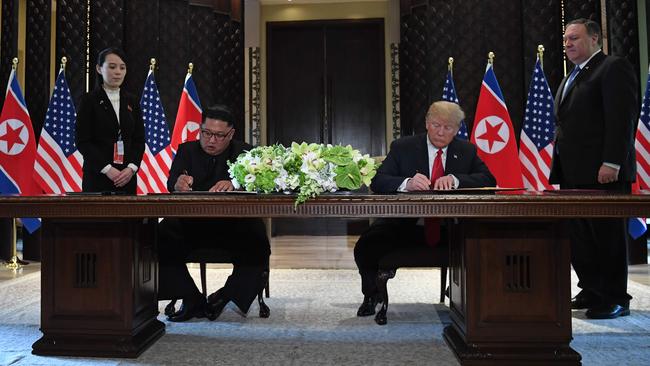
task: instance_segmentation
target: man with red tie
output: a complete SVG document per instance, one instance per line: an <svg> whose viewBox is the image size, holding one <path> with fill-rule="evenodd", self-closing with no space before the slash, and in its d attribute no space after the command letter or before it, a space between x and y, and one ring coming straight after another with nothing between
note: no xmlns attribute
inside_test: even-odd
<svg viewBox="0 0 650 366"><path fill-rule="evenodd" d="M372 182L371 187L374 193L388 194L392 193L434 190L445 190L494 186L497 182L483 161L478 157L476 147L469 142L455 138L465 114L457 104L439 100L431 105L426 116L426 134L404 137L394 141L386 158L383 162ZM379 260L394 250L408 246L435 246L440 238L439 220L434 218L423 220L409 219L378 219L372 225L358 240L354 248L355 261L360 271L364 299L357 312L357 316L367 316L375 314L375 307L380 301L376 281Z"/></svg>

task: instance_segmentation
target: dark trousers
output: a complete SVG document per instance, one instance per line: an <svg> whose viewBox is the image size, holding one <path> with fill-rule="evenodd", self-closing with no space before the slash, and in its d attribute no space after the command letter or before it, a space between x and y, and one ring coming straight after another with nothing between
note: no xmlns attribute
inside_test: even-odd
<svg viewBox="0 0 650 366"><path fill-rule="evenodd" d="M407 247L426 246L423 226L416 225L417 219L379 219L372 224L360 237L357 242L354 249L354 257L361 276L362 293L366 296L371 296L376 295L378 291L376 283L376 278L380 260L394 251Z"/></svg>
<svg viewBox="0 0 650 366"><path fill-rule="evenodd" d="M166 218L159 224L158 247L160 268L159 273L159 299L185 298L202 296L189 273L185 263L188 256L194 249L209 248L218 248L228 251L232 257L233 271L221 291L243 311L247 312L251 304L264 285L263 273L269 266L270 247L263 221L258 219L184 219Z"/></svg>
<svg viewBox="0 0 650 366"><path fill-rule="evenodd" d="M569 219L569 224L571 247L571 263L579 279L578 286L584 291L597 296L606 304L616 304L628 306L632 297L627 293L628 267L628 245L627 218L592 218L588 219ZM581 185L562 185L561 188L580 189L605 189L614 193L630 193L630 183L622 182L609 183L611 184Z"/></svg>

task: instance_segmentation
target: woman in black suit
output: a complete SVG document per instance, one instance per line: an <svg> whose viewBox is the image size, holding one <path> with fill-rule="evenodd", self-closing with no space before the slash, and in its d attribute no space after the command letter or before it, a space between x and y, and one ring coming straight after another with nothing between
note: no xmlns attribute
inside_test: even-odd
<svg viewBox="0 0 650 366"><path fill-rule="evenodd" d="M99 75L95 89L84 96L81 101L76 121L76 144L84 159L82 188L83 192L98 192L109 191L136 194L137 173L144 151L144 125L139 104L135 97L120 88L126 74L126 65L123 52L116 48L107 48L99 53L97 61L96 70Z"/></svg>

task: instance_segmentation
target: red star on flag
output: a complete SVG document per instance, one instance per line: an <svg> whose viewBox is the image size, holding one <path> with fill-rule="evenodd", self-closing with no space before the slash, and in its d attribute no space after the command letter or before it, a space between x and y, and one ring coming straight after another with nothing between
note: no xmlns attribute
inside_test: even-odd
<svg viewBox="0 0 650 366"><path fill-rule="evenodd" d="M14 128L7 122L5 122L7 129L6 133L2 136L0 136L0 140L3 140L7 142L7 153L12 151L13 146L17 144L22 145L26 144L20 136L22 129L26 127L22 124Z"/></svg>
<svg viewBox="0 0 650 366"><path fill-rule="evenodd" d="M506 143L499 134L499 132L504 122L497 122L497 124L493 125L487 120L485 124L487 130L481 135L476 137L476 139L486 140L489 146L489 150L492 151L493 144L496 142L501 142Z"/></svg>

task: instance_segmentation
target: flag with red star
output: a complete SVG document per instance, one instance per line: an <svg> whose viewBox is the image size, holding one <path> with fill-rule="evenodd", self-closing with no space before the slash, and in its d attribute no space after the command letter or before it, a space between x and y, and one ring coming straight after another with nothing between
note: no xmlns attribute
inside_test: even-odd
<svg viewBox="0 0 650 366"><path fill-rule="evenodd" d="M10 74L4 103L0 117L0 194L9 194L32 195L41 193L33 178L34 163L36 155L36 143L31 121L21 89L13 69ZM40 220L32 218L20 219L30 233L40 227Z"/></svg>
<svg viewBox="0 0 650 366"><path fill-rule="evenodd" d="M513 126L505 102L504 98L497 80L491 63L488 63L481 88L470 141L478 147L478 154L495 177L499 187L522 188L523 184L521 168L518 156L517 146Z"/></svg>
<svg viewBox="0 0 650 366"><path fill-rule="evenodd" d="M188 73L186 76L184 86L180 100L171 140L171 145L174 155L179 144L189 141L199 140L200 127L202 119L202 110L196 87L193 81L192 74Z"/></svg>

